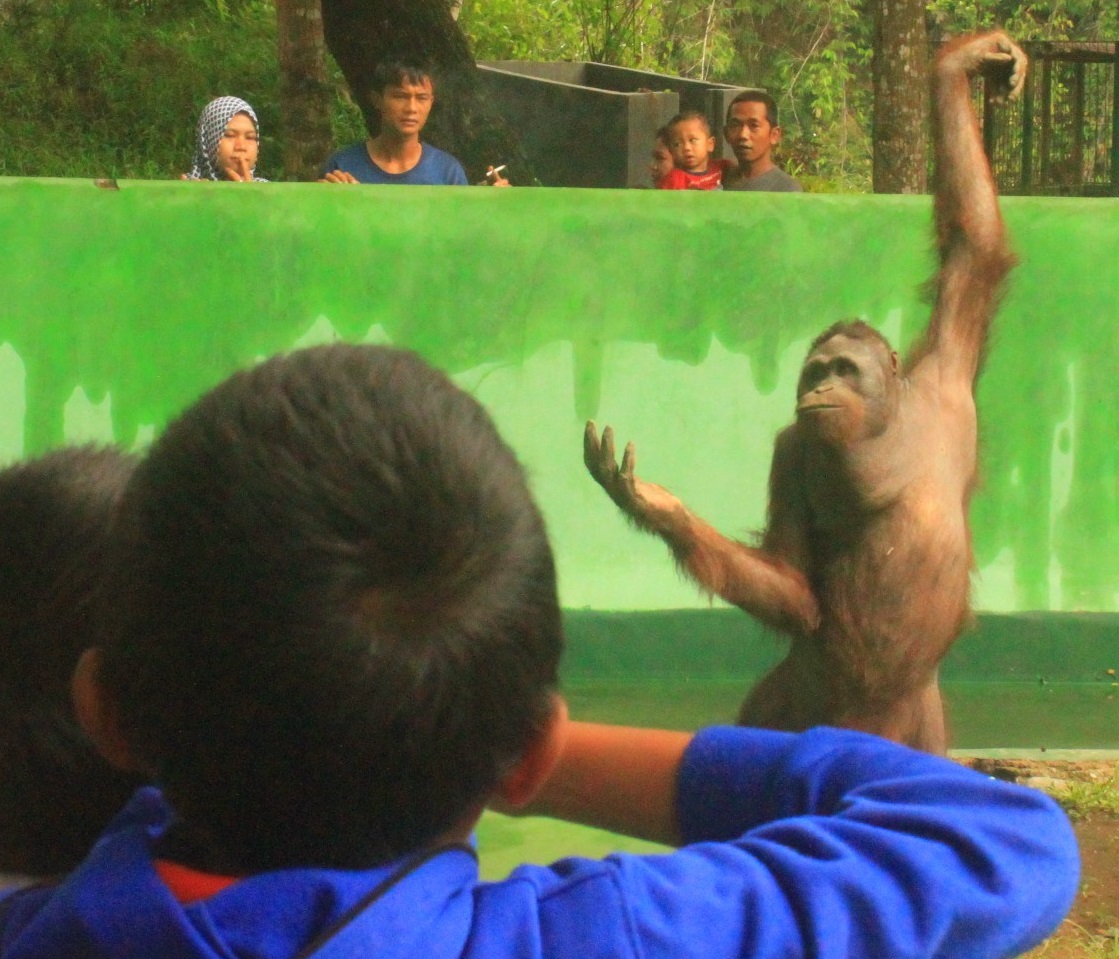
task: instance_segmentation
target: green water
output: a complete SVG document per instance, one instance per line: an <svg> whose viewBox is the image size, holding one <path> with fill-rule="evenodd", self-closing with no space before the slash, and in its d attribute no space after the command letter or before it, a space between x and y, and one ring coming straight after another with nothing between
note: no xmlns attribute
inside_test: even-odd
<svg viewBox="0 0 1119 959"><path fill-rule="evenodd" d="M1032 684L1012 683L956 683L945 686L945 697L953 748L958 750L997 748L1046 749L1119 749L1119 686L1113 683L1041 683Z"/></svg>
<svg viewBox="0 0 1119 959"><path fill-rule="evenodd" d="M944 685L953 748L960 751L995 749L1119 749L1119 685L1109 682L1075 683L1034 682L952 682ZM567 683L565 690L574 719L688 730L734 717L745 689L741 680L675 681L581 680ZM497 879L522 862L546 863L568 855L600 857L614 851L647 852L663 848L606 832L539 818L518 819L487 813L476 831L483 876Z"/></svg>
<svg viewBox="0 0 1119 959"><path fill-rule="evenodd" d="M1119 684L1108 682L1038 682L948 682L943 688L953 749L1023 748L1119 749ZM748 684L738 680L706 680L674 683L666 681L579 680L564 687L573 717L583 720L685 729L733 720Z"/></svg>
<svg viewBox="0 0 1119 959"><path fill-rule="evenodd" d="M547 864L568 856L601 858L613 852L633 852L642 853L664 851L664 847L599 830L549 819L530 817L518 819L486 811L476 831L476 837L482 877L488 879L502 878L515 867L524 863Z"/></svg>

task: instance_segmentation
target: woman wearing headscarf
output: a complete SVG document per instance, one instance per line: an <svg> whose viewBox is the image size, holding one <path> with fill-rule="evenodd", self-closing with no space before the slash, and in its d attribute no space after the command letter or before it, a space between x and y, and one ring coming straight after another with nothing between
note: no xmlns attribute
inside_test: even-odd
<svg viewBox="0 0 1119 959"><path fill-rule="evenodd" d="M249 103L237 97L225 96L213 100L203 109L198 122L192 167L189 173L181 175L183 180L248 181L268 182L254 173L259 149L259 124L255 112Z"/></svg>

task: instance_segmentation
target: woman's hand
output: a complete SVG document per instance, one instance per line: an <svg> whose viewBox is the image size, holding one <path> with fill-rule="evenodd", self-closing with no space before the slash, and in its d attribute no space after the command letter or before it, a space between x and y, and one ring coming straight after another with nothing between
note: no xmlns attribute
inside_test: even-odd
<svg viewBox="0 0 1119 959"><path fill-rule="evenodd" d="M226 177L230 180L236 182L251 182L253 179L251 163L247 157L243 156L234 156L225 171Z"/></svg>

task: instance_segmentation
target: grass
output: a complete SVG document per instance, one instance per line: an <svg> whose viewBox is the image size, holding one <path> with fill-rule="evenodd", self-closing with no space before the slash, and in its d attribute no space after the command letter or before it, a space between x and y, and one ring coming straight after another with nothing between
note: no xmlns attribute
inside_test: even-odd
<svg viewBox="0 0 1119 959"><path fill-rule="evenodd" d="M1114 928L1104 931L1089 928L1068 918L1062 926L1059 933L1028 954L1028 959L1119 959L1119 929ZM1074 821L1097 816L1119 816L1119 769L1111 778L1102 782L1070 781L1059 786L1045 788L1062 806Z"/></svg>
<svg viewBox="0 0 1119 959"><path fill-rule="evenodd" d="M1056 798L1072 819L1076 820L1099 814L1119 816L1119 772L1109 780L1101 782L1072 781L1051 790L1051 794Z"/></svg>
<svg viewBox="0 0 1119 959"><path fill-rule="evenodd" d="M1026 954L1025 959L1119 959L1119 938L1112 936L1098 936L1076 923L1066 922L1081 938L1071 943L1068 938L1051 938L1036 949Z"/></svg>
<svg viewBox="0 0 1119 959"><path fill-rule="evenodd" d="M97 0L0 0L0 116L4 117L0 149L0 176L100 177L174 179L189 167L198 112L214 96L231 94L246 98L255 108L262 126L261 175L282 179L283 130L281 120L274 11L269 3L218 3L209 10L201 3L164 4ZM330 60L330 82L336 92L332 121L336 144L364 137L360 113L344 94L344 82ZM219 16L216 10L237 7L238 15Z"/></svg>

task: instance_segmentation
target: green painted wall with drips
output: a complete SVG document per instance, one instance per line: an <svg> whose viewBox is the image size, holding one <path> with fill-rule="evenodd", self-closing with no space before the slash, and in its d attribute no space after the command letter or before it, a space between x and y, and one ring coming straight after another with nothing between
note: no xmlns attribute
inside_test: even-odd
<svg viewBox="0 0 1119 959"><path fill-rule="evenodd" d="M600 609L683 608L706 604L676 574L661 545L630 530L582 470L582 421L591 416L637 442L641 474L674 489L698 512L732 535L763 524L766 478L773 436L789 420L797 368L810 337L836 318L862 316L904 347L922 327L928 312L919 288L932 270L929 198L514 189L507 191L122 182L115 191L85 181L0 179L0 458L11 459L66 441L97 439L142 444L179 409L234 368L279 350L335 337L393 343L417 349L481 398L527 466L556 542L564 605ZM995 330L980 390L982 482L973 506L976 607L988 610L1119 610L1119 271L1119 200L1007 198L1003 207L1020 259Z"/></svg>

